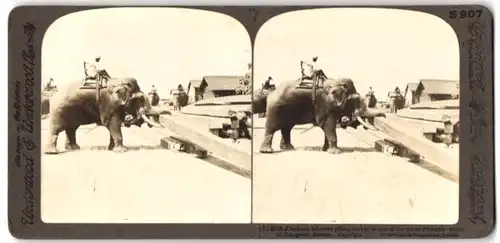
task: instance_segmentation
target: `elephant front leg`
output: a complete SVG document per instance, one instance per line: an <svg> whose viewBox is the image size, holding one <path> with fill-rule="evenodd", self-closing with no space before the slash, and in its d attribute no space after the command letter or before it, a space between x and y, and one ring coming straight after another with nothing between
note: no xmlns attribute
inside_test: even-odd
<svg viewBox="0 0 500 243"><path fill-rule="evenodd" d="M329 118L328 118L323 126L323 130L326 137L325 142L325 145L328 140L328 147L327 152L333 154L337 154L341 152L337 145L336 121L335 118L331 117ZM326 146L326 145L325 146L324 144L324 149Z"/></svg>
<svg viewBox="0 0 500 243"><path fill-rule="evenodd" d="M65 149L68 150L79 150L80 148L80 147L76 142L76 132L77 128L73 128L71 129L67 129L66 132L67 137L66 140Z"/></svg>
<svg viewBox="0 0 500 243"><path fill-rule="evenodd" d="M115 146L115 142L113 136L112 137L110 133L110 137L108 146L108 150L113 150Z"/></svg>
<svg viewBox="0 0 500 243"><path fill-rule="evenodd" d="M115 152L124 152L127 150L123 145L123 140L121 128L121 121L118 116L115 115L111 120L108 126L108 129L110 133L110 144L108 145L108 149L112 150Z"/></svg>
<svg viewBox="0 0 500 243"><path fill-rule="evenodd" d="M294 147L291 143L291 132L292 128L286 127L288 128L282 128L281 131L282 136L280 144L280 149L283 150L293 150L294 148Z"/></svg>

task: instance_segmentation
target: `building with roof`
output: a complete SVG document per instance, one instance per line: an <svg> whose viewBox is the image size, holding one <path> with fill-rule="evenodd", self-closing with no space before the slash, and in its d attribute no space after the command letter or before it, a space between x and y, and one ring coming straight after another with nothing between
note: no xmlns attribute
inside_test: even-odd
<svg viewBox="0 0 500 243"><path fill-rule="evenodd" d="M408 83L406 86L404 93L405 105L406 107L414 104L417 103L416 95L416 91L419 84L420 83Z"/></svg>
<svg viewBox="0 0 500 243"><path fill-rule="evenodd" d="M187 89L187 91L189 98L190 101L194 101L195 102L202 99L203 95L202 96L203 92L201 85L203 82L203 80L190 80Z"/></svg>
<svg viewBox="0 0 500 243"><path fill-rule="evenodd" d="M422 102L442 100L446 100L455 99L459 97L457 95L459 90L459 81L455 80L450 80L428 79L421 79L415 91L415 95L417 103Z"/></svg>
<svg viewBox="0 0 500 243"><path fill-rule="evenodd" d="M189 82L187 90L189 96L193 97L194 101L207 98L227 96L236 95L236 91L239 85L240 80L244 76L205 76L200 80L193 80Z"/></svg>

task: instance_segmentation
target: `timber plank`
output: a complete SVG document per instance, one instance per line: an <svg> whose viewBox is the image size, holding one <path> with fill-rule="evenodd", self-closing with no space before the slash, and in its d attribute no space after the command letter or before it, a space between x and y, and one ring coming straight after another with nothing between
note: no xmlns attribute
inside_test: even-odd
<svg viewBox="0 0 500 243"><path fill-rule="evenodd" d="M458 155L454 156L448 152L443 148L439 148L432 142L423 137L419 132L412 129L408 129L408 127L390 120L392 116L388 113L387 118L374 118L375 126L390 137L419 154L423 157L423 159L436 166L453 175L453 177L458 178L458 172L459 166Z"/></svg>
<svg viewBox="0 0 500 243"><path fill-rule="evenodd" d="M438 122L442 122L442 119L444 115L445 115L451 118L452 123L456 123L459 119L459 109L419 109L415 110L411 109L405 109L398 111L399 112L395 115L399 117L412 119L425 121Z"/></svg>
<svg viewBox="0 0 500 243"><path fill-rule="evenodd" d="M249 95L235 95L231 96L228 96L213 98L201 100L193 104L195 105L194 106L217 105L221 105L242 104L246 104L251 105L252 101L252 97Z"/></svg>
<svg viewBox="0 0 500 243"><path fill-rule="evenodd" d="M208 124L200 123L200 119L194 119L182 114L174 113L171 115L161 115L160 120L163 125L171 131L177 134L182 138L191 142L195 145L208 151L215 156L220 158L238 169L247 173L251 173L251 147L246 148L246 146L235 146L228 141L216 136L209 131ZM168 131L163 131L168 135Z"/></svg>
<svg viewBox="0 0 500 243"><path fill-rule="evenodd" d="M226 105L196 106L192 106L194 105L183 107L180 113L184 114L202 116L222 118L230 118L229 113L229 111L236 111L251 112L251 105L250 104L246 105Z"/></svg>
<svg viewBox="0 0 500 243"><path fill-rule="evenodd" d="M410 109L458 109L460 108L459 99L455 99L453 100L446 100L438 101L424 102L411 105Z"/></svg>

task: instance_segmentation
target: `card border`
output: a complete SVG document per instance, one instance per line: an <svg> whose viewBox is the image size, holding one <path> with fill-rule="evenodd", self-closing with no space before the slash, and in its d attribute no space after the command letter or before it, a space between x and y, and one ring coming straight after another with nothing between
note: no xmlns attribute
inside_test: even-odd
<svg viewBox="0 0 500 243"><path fill-rule="evenodd" d="M14 237L22 239L136 239L171 238L347 238L479 238L487 236L492 232L495 222L494 162L493 91L493 14L483 5L402 6L394 5L372 6L223 6L196 6L164 5L139 6L135 5L119 6L108 5L98 6L27 5L14 8L9 15L8 28L9 83L8 134L8 214L9 230ZM243 24L249 33L253 44L258 29L269 19L283 13L300 10L323 8L384 8L412 10L428 13L441 18L451 26L458 36L460 48L460 100L462 127L460 135L460 219L456 225L386 225L268 224L44 224L40 218L40 146L41 129L40 112L41 86L41 46L44 34L51 23L60 17L77 11L116 7L157 7L198 9L222 13L231 16ZM32 117L23 122L15 121L15 104L33 109ZM450 11L475 11L482 10L481 18L453 18ZM30 58L24 58L22 54L23 50L35 55L33 68L30 72ZM22 97L16 102L16 90L24 88ZM32 35L25 34L25 27L36 27ZM23 160L22 164L16 163L16 153L18 149ZM34 210L33 223L25 208ZM25 124L26 131L18 132L18 127L21 123ZM32 44L32 53L27 42Z"/></svg>

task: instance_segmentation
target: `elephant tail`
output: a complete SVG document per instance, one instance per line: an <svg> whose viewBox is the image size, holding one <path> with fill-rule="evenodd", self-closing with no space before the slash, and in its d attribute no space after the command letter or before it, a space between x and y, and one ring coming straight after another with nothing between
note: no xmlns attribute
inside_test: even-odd
<svg viewBox="0 0 500 243"><path fill-rule="evenodd" d="M254 114L264 113L266 112L267 100L267 94L263 94L259 92L257 92L257 93L253 95L252 108L253 115Z"/></svg>

